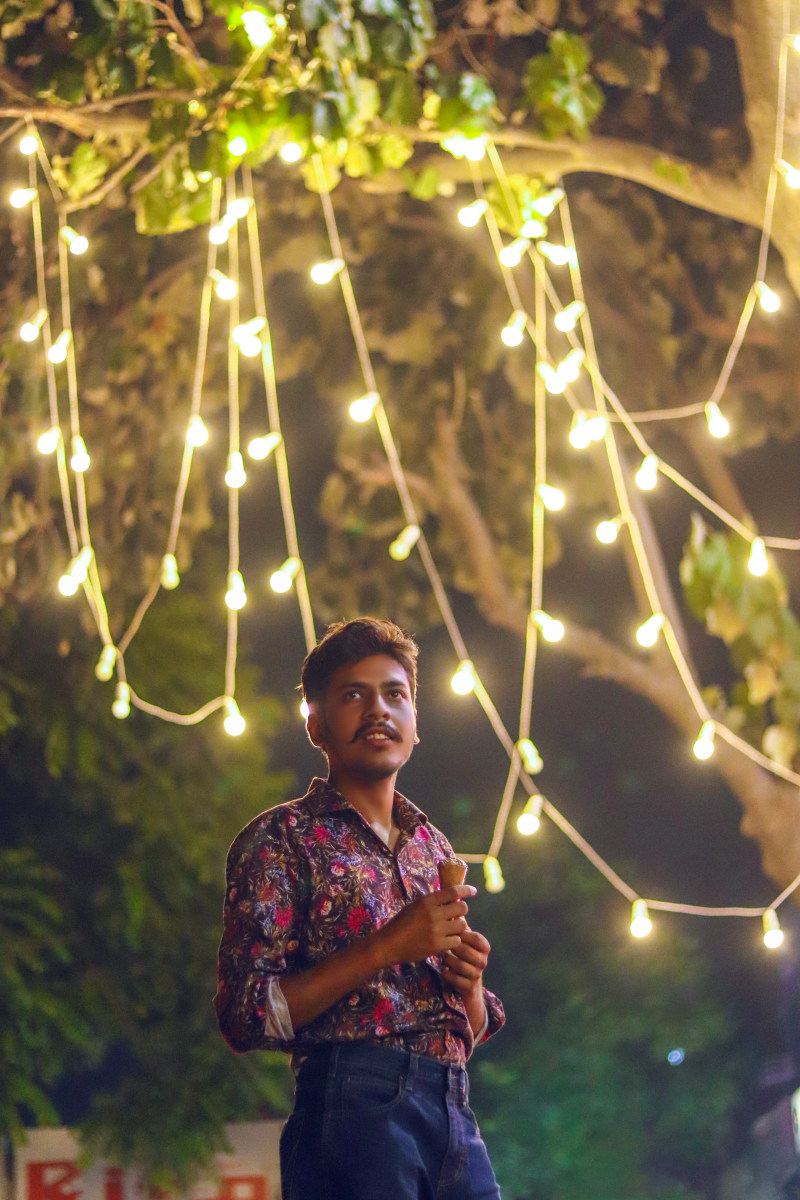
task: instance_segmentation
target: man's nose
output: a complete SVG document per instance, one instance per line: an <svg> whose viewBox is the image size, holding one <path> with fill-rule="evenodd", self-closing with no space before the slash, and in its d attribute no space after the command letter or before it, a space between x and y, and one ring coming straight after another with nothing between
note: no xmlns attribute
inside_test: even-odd
<svg viewBox="0 0 800 1200"><path fill-rule="evenodd" d="M374 691L367 696L366 707L365 706L366 716L370 719L386 719L388 716L388 706L384 697L379 691Z"/></svg>

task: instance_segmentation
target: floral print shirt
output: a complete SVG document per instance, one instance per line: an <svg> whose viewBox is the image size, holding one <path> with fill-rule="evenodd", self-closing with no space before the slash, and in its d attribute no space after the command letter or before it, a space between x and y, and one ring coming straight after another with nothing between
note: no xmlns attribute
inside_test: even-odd
<svg viewBox="0 0 800 1200"><path fill-rule="evenodd" d="M472 1052L474 1040L461 995L443 978L439 954L417 963L397 963L378 972L368 983L344 997L285 1040L266 1034L269 979L304 970L326 959L337 950L381 927L410 901L439 887L437 862L454 854L448 841L409 800L395 792L393 818L400 831L395 850L390 850L359 812L325 780L315 778L306 797L274 807L258 816L237 836L229 852L217 991L213 1001L222 1034L233 1050L242 1052L257 1048L289 1051L296 1069L312 1047L362 1039L463 1065ZM501 1001L484 989L488 1023L480 1041L485 1041L505 1023Z"/></svg>

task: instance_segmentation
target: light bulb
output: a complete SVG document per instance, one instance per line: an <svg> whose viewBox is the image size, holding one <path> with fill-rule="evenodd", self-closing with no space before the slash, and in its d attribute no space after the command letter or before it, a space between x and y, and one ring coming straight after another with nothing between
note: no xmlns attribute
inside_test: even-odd
<svg viewBox="0 0 800 1200"><path fill-rule="evenodd" d="M525 329L527 324L528 316L523 309L514 310L506 326L501 331L500 336L502 343L511 348L517 347L522 343Z"/></svg>
<svg viewBox="0 0 800 1200"><path fill-rule="evenodd" d="M130 713L130 689L127 683L119 681L116 686L115 698L112 707L112 714L118 719L124 719L128 717Z"/></svg>
<svg viewBox="0 0 800 1200"><path fill-rule="evenodd" d="M9 194L9 202L11 206L17 209L21 209L27 206L35 197L37 193L35 188L16 188Z"/></svg>
<svg viewBox="0 0 800 1200"><path fill-rule="evenodd" d="M209 436L208 430L202 418L198 414L194 414L191 418L187 428L186 440L189 445L195 448L199 448L207 443Z"/></svg>
<svg viewBox="0 0 800 1200"><path fill-rule="evenodd" d="M521 236L532 240L542 237L546 234L547 230L546 225L540 220L536 218L528 218L522 225L520 231Z"/></svg>
<svg viewBox="0 0 800 1200"><path fill-rule="evenodd" d="M278 570L271 575L269 580L271 589L278 593L285 593L290 590L295 579L299 572L301 565L300 560L296 557L292 556L287 559Z"/></svg>
<svg viewBox="0 0 800 1200"><path fill-rule="evenodd" d="M478 162L485 158L487 141L485 137L468 139L464 148L464 157L473 162Z"/></svg>
<svg viewBox="0 0 800 1200"><path fill-rule="evenodd" d="M638 899L633 902L632 909L632 915L629 928L632 936L639 939L646 937L652 932L653 926L649 914L647 904L643 899Z"/></svg>
<svg viewBox="0 0 800 1200"><path fill-rule="evenodd" d="M242 157L248 151L248 144L246 138L241 135L235 135L228 143L228 150L232 157Z"/></svg>
<svg viewBox="0 0 800 1200"><path fill-rule="evenodd" d="M636 640L642 647L649 648L655 645L664 623L664 618L662 613L654 613L636 629Z"/></svg>
<svg viewBox="0 0 800 1200"><path fill-rule="evenodd" d="M598 523L595 529L595 537L603 544L611 544L616 541L619 533L620 523L620 519L618 518L604 520Z"/></svg>
<svg viewBox="0 0 800 1200"><path fill-rule="evenodd" d="M718 439L721 439L729 435L730 430L730 426L729 422L720 409L716 401L708 401L705 406L705 414L707 422L708 431L710 435Z"/></svg>
<svg viewBox="0 0 800 1200"><path fill-rule="evenodd" d="M800 170L781 159L778 164L779 169L789 187L794 190L800 189Z"/></svg>
<svg viewBox="0 0 800 1200"><path fill-rule="evenodd" d="M571 423L568 438L570 444L574 449L581 450L586 449L590 444L592 440L588 430L588 422L585 412L579 411L574 413Z"/></svg>
<svg viewBox="0 0 800 1200"><path fill-rule="evenodd" d="M703 723L699 734L693 746L693 752L695 757L700 760L707 760L713 755L715 747L715 736L714 721L708 720Z"/></svg>
<svg viewBox="0 0 800 1200"><path fill-rule="evenodd" d="M533 619L540 629L545 640L551 643L556 643L564 638L565 628L562 622L552 617L542 610L536 610L533 615Z"/></svg>
<svg viewBox="0 0 800 1200"><path fill-rule="evenodd" d="M513 268L519 265L530 246L530 240L524 237L519 237L499 250L498 257L499 261L504 267Z"/></svg>
<svg viewBox="0 0 800 1200"><path fill-rule="evenodd" d="M516 747L526 770L529 774L534 775L540 773L544 766L543 761L534 743L528 738L523 738L517 742Z"/></svg>
<svg viewBox="0 0 800 1200"><path fill-rule="evenodd" d="M60 235L71 253L77 256L84 254L87 250L89 245L88 239L83 235L77 233L74 229L69 226L63 226L60 230Z"/></svg>
<svg viewBox="0 0 800 1200"><path fill-rule="evenodd" d="M241 735L245 730L246 726L246 722L242 715L236 702L232 697L225 698L225 709L226 715L223 722L223 727L226 733L230 736L236 737Z"/></svg>
<svg viewBox="0 0 800 1200"><path fill-rule="evenodd" d="M251 45L255 48L261 48L267 45L274 37L274 33L271 27L266 13L256 9L247 9L242 14L242 22Z"/></svg>
<svg viewBox="0 0 800 1200"><path fill-rule="evenodd" d="M352 402L349 407L349 414L351 419L357 423L365 423L371 418L377 406L379 400L379 396L377 392L372 391L357 399Z"/></svg>
<svg viewBox="0 0 800 1200"><path fill-rule="evenodd" d="M317 263L312 266L309 273L311 279L314 283L322 286L331 282L343 269L345 265L344 259L339 256L330 260L322 261Z"/></svg>
<svg viewBox="0 0 800 1200"><path fill-rule="evenodd" d="M86 581L93 554L91 547L83 547L77 556L71 560L66 573L59 578L58 588L62 595L70 596L76 593L80 585Z"/></svg>
<svg viewBox="0 0 800 1200"><path fill-rule="evenodd" d="M88 470L91 462L84 440L80 435L75 435L72 440L72 454L70 460L70 464L72 468L76 473L81 474Z"/></svg>
<svg viewBox="0 0 800 1200"><path fill-rule="evenodd" d="M585 311L585 305L579 300L575 300L554 316L554 325L560 332L565 333L569 332L575 329L578 321Z"/></svg>
<svg viewBox="0 0 800 1200"><path fill-rule="evenodd" d="M495 856L487 855L483 863L484 874L486 890L491 893L499 893L504 889L505 883L500 864Z"/></svg>
<svg viewBox="0 0 800 1200"><path fill-rule="evenodd" d="M530 206L533 211L542 216L549 217L564 197L565 193L561 187L552 189L552 190L533 201Z"/></svg>
<svg viewBox="0 0 800 1200"><path fill-rule="evenodd" d="M307 701L304 699L300 702L299 708L300 714L303 720L307 720L311 712L310 707Z"/></svg>
<svg viewBox="0 0 800 1200"><path fill-rule="evenodd" d="M37 441L37 447L40 453L47 455L54 453L58 446L61 435L60 430L58 426L52 426L41 434Z"/></svg>
<svg viewBox="0 0 800 1200"><path fill-rule="evenodd" d="M541 360L537 365L537 369L545 384L547 391L553 395L558 395L563 394L566 389L567 382L553 366L547 361Z"/></svg>
<svg viewBox="0 0 800 1200"><path fill-rule="evenodd" d="M587 424L586 431L591 441L599 441L604 438L608 430L608 421L602 414L595 413L587 416Z"/></svg>
<svg viewBox="0 0 800 1200"><path fill-rule="evenodd" d="M474 690L476 682L473 664L471 660L465 659L460 663L458 668L451 679L451 687L454 692L459 695L467 695Z"/></svg>
<svg viewBox="0 0 800 1200"><path fill-rule="evenodd" d="M251 458L258 461L265 460L281 443L283 439L280 433L274 432L266 435L256 437L251 440L248 445L248 453Z"/></svg>
<svg viewBox="0 0 800 1200"><path fill-rule="evenodd" d="M22 324L19 331L19 335L22 340L29 343L35 341L38 337L47 317L47 313L45 309L38 309L30 321L27 321Z"/></svg>
<svg viewBox="0 0 800 1200"><path fill-rule="evenodd" d="M161 563L161 569L160 582L162 587L167 590L173 590L178 587L180 580L175 554L168 553L163 556Z"/></svg>
<svg viewBox="0 0 800 1200"><path fill-rule="evenodd" d="M476 199L476 200L458 210L457 219L462 226L469 228L477 226L481 219L488 209L488 202L484 199Z"/></svg>
<svg viewBox="0 0 800 1200"><path fill-rule="evenodd" d="M415 524L410 524L405 527L390 545L389 550L390 557L396 561L401 561L407 559L413 547L419 539L421 531L419 526Z"/></svg>
<svg viewBox="0 0 800 1200"><path fill-rule="evenodd" d="M545 241L538 241L537 248L544 257L555 266L564 266L569 265L573 267L577 265L574 253L569 247L562 245L558 245Z"/></svg>
<svg viewBox="0 0 800 1200"><path fill-rule="evenodd" d="M755 576L762 576L767 573L769 566L764 539L761 537L756 537L752 540L750 555L748 561L748 569L751 574Z"/></svg>
<svg viewBox="0 0 800 1200"><path fill-rule="evenodd" d="M116 648L113 644L107 643L103 647L95 668L95 675L97 679L104 682L110 680L113 674L116 662L116 657L117 653Z"/></svg>
<svg viewBox="0 0 800 1200"><path fill-rule="evenodd" d="M242 350L243 344L253 339L258 340L257 335L266 326L266 318L258 316L246 322L236 325L232 331L231 336L234 343Z"/></svg>
<svg viewBox="0 0 800 1200"><path fill-rule="evenodd" d="M648 453L644 458L635 476L635 481L637 485L641 490L648 491L652 490L656 487L658 480L659 461L656 455Z"/></svg>
<svg viewBox="0 0 800 1200"><path fill-rule="evenodd" d="M215 292L218 298L224 301L232 300L238 293L239 289L237 282L215 268L210 271L210 276L215 282Z"/></svg>
<svg viewBox="0 0 800 1200"><path fill-rule="evenodd" d="M284 162L289 163L293 163L299 161L303 156L303 151L301 146L295 142L288 142L283 145L279 151L279 155Z"/></svg>
<svg viewBox="0 0 800 1200"><path fill-rule="evenodd" d="M566 499L564 492L558 488L545 483L538 486L537 491L545 508L553 512L559 511L565 507Z"/></svg>
<svg viewBox="0 0 800 1200"><path fill-rule="evenodd" d="M226 225L219 223L210 227L209 232L209 240L212 244L221 245L228 241L230 230Z"/></svg>
<svg viewBox="0 0 800 1200"><path fill-rule="evenodd" d="M519 833L524 836L531 836L539 830L541 823L541 814L543 802L543 797L537 794L529 797L523 810L517 819L516 825Z"/></svg>
<svg viewBox="0 0 800 1200"><path fill-rule="evenodd" d="M556 371L559 377L568 383L573 383L579 378L580 370L585 358L585 351L580 347L574 347L557 367Z"/></svg>
<svg viewBox="0 0 800 1200"><path fill-rule="evenodd" d="M781 308L781 300L778 294L771 289L765 282L759 281L756 286L759 302L763 310L768 313L775 313Z"/></svg>
<svg viewBox="0 0 800 1200"><path fill-rule="evenodd" d="M47 356L50 362L54 364L61 364L66 360L72 336L70 330L62 330L49 349Z"/></svg>
<svg viewBox="0 0 800 1200"><path fill-rule="evenodd" d="M765 946L769 949L777 949L784 943L784 934L780 926L777 914L774 909L769 908L762 913L763 941Z"/></svg>
<svg viewBox="0 0 800 1200"><path fill-rule="evenodd" d="M26 156L30 156L36 153L39 147L39 140L37 136L33 134L27 134L19 141L19 149L22 154Z"/></svg>
<svg viewBox="0 0 800 1200"><path fill-rule="evenodd" d="M245 218L248 214L253 204L253 200L249 197L239 197L232 200L228 205L223 219L224 223L230 227L237 221Z"/></svg>
<svg viewBox="0 0 800 1200"><path fill-rule="evenodd" d="M443 148L457 158L465 157L471 161L478 162L485 156L487 140L485 136L474 138L470 138L460 133L456 133L444 138L441 144Z"/></svg>
<svg viewBox="0 0 800 1200"><path fill-rule="evenodd" d="M242 456L240 452L236 451L229 454L227 464L227 470L225 476L225 482L228 487L234 489L241 488L245 483L247 478Z"/></svg>
<svg viewBox="0 0 800 1200"><path fill-rule="evenodd" d="M245 606L247 598L243 578L240 572L238 570L229 572L228 577L228 589L225 595L225 602L227 607L232 610L240 610Z"/></svg>
<svg viewBox="0 0 800 1200"><path fill-rule="evenodd" d="M251 336L243 336L238 343L238 349L243 356L249 358L257 358L261 353L263 348L263 344L258 336L253 335Z"/></svg>

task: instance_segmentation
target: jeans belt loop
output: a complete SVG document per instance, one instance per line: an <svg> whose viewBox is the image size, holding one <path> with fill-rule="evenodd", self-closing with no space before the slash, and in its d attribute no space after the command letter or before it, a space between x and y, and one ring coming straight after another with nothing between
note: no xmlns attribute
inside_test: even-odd
<svg viewBox="0 0 800 1200"><path fill-rule="evenodd" d="M414 1081L417 1075L420 1060L420 1056L410 1051L408 1064L405 1076L404 1084L405 1090L410 1092L413 1088Z"/></svg>
<svg viewBox="0 0 800 1200"><path fill-rule="evenodd" d="M331 1050L329 1058L325 1097L325 1104L328 1109L333 1108L336 1103L336 1079L338 1070L341 1045L336 1043Z"/></svg>

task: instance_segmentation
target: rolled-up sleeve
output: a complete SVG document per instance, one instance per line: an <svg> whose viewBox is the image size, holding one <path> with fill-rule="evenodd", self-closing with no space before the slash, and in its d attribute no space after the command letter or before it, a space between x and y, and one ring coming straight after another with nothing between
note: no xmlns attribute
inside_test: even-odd
<svg viewBox="0 0 800 1200"><path fill-rule="evenodd" d="M223 930L218 959L218 986L213 1002L221 1032L231 1048L239 1053L255 1049L292 1050L287 1013L274 1003L283 999L280 988L275 986L280 976L297 969L302 922L303 866L278 815L275 819L253 833L245 829L232 845L227 858Z"/></svg>

